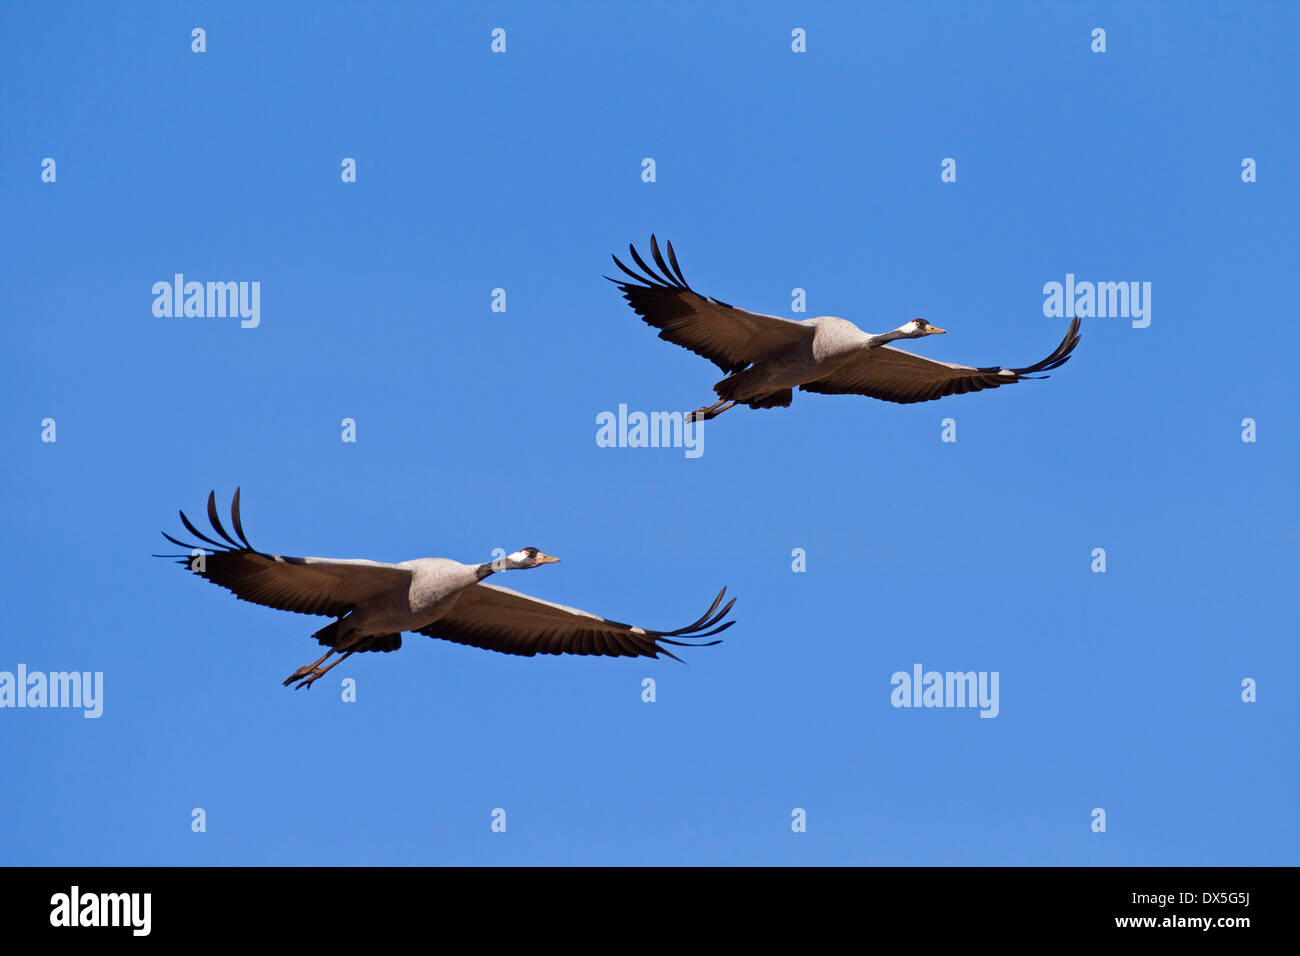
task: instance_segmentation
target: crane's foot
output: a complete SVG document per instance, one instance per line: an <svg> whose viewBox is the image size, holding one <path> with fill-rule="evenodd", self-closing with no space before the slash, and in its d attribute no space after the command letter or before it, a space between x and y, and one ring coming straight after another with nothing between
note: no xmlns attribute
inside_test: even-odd
<svg viewBox="0 0 1300 956"><path fill-rule="evenodd" d="M325 667L319 666L335 651L331 649L327 654L312 664L299 669L284 682L284 687L297 680L295 690L310 686L327 672L352 655L356 651L348 651Z"/></svg>
<svg viewBox="0 0 1300 956"><path fill-rule="evenodd" d="M316 667L311 670L309 674L295 686L295 690L301 689L305 687L310 688L314 681L320 678L330 668L324 668Z"/></svg>
<svg viewBox="0 0 1300 956"><path fill-rule="evenodd" d="M706 421L716 417L736 404L736 401L719 401L713 405L700 408L688 413L685 418L686 422Z"/></svg>
<svg viewBox="0 0 1300 956"><path fill-rule="evenodd" d="M336 651L332 648L316 661L299 668L285 680L282 685L287 687L297 681L301 681L310 674L317 670L324 661Z"/></svg>
<svg viewBox="0 0 1300 956"><path fill-rule="evenodd" d="M305 677L313 670L314 666L309 664L298 669L283 681L283 686L287 686L301 680Z"/></svg>

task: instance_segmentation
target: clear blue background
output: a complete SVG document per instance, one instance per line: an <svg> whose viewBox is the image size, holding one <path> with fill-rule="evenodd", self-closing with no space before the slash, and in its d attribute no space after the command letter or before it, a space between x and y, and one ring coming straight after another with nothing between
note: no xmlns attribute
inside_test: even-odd
<svg viewBox="0 0 1300 956"><path fill-rule="evenodd" d="M1297 862L1296 435L1297 8L1284 4L656 5L134 5L7 3L0 11L3 382L3 669L104 671L104 717L59 710L0 710L0 862L26 864L761 864L1293 864ZM308 693L282 689L281 679L317 654L307 635L325 621L251 606L150 556L215 487L224 507L239 484L252 543L284 554L488 560L493 549L537 545L565 560L502 583L649 627L692 621L724 583L740 598L724 644L672 660L516 658L410 636L397 654L355 656ZM1152 325L1092 319L1073 360L1047 381L912 406L797 392L792 409L730 412L705 428L705 451L597 448L595 416L606 409L689 409L710 400L715 367L654 337L603 278L609 255L669 237L694 287L753 310L789 314L791 289L807 289L809 314L841 314L876 332L922 315L950 333L908 346L949 362L1030 364L1057 344L1066 321L1042 316L1043 283L1065 278L1152 282ZM889 676L914 665L1001 673L1001 714L891 708ZM261 281L261 328L224 320L154 318L150 288L178 271L193 279ZM508 53L489 53L491 28L508 29ZM957 158L959 182L940 183L940 160ZM340 182L342 157L357 158L359 182ZM1258 160L1259 183L1239 181L1244 156ZM357 679L358 702L340 702L341 677ZM44 156L58 160L57 184L39 181ZM1242 418L1258 420L1258 444L1240 441ZM792 28L807 29L808 53L790 52ZM1239 701L1244 677L1258 680L1259 702ZM207 53L190 52L192 27L207 29ZM1107 809L1108 833L1089 830L1093 807ZM57 419L57 444L39 441L44 417ZM1108 30L1108 53L1089 51L1096 26ZM940 443L940 420L952 416L959 441ZM342 418L357 420L358 442L340 442ZM641 702L642 678L658 680L658 702ZM1108 572L1089 571L1094 547L1107 549ZM657 159L658 182L641 182L642 158ZM207 811L207 833L190 832L192 808ZM508 312L489 310L496 286L508 290ZM807 549L807 573L791 572L792 549ZM790 832L794 807L807 810L807 833ZM506 834L490 832L495 807L508 811Z"/></svg>

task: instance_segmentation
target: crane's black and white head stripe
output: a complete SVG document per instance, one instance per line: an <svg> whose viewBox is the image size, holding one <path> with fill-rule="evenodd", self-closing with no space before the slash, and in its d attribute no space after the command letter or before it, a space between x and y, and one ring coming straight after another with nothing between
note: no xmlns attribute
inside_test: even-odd
<svg viewBox="0 0 1300 956"><path fill-rule="evenodd" d="M906 334L910 337L919 337L932 334L943 334L946 330L937 327L932 325L925 320L919 317L914 319L905 326Z"/></svg>
<svg viewBox="0 0 1300 956"><path fill-rule="evenodd" d="M505 565L506 569L522 569L531 568L548 563L557 563L560 559L541 552L538 548L529 546L506 556Z"/></svg>

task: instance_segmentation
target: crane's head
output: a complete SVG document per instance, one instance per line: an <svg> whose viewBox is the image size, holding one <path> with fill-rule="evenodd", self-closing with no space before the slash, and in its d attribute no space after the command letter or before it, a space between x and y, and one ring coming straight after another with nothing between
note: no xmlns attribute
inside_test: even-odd
<svg viewBox="0 0 1300 956"><path fill-rule="evenodd" d="M560 559L543 553L534 547L528 547L505 556L503 569L526 569L536 567L543 564L559 562Z"/></svg>
<svg viewBox="0 0 1300 956"><path fill-rule="evenodd" d="M944 334L946 330L930 324L923 319L916 318L902 326L899 331L903 333L903 337L915 338L935 334Z"/></svg>

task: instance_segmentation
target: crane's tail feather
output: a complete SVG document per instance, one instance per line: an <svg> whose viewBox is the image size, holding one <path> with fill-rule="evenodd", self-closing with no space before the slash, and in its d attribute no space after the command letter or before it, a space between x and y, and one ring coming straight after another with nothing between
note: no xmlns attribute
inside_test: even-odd
<svg viewBox="0 0 1300 956"><path fill-rule="evenodd" d="M342 618L332 622L311 635L322 646L333 648L341 653L350 651L357 652L388 652L400 649L402 645L402 637L400 633L380 635L353 635L341 638L340 629L346 620Z"/></svg>
<svg viewBox="0 0 1300 956"><path fill-rule="evenodd" d="M748 402L748 406L752 409L761 409L781 407L789 407L793 401L793 389L785 389Z"/></svg>

